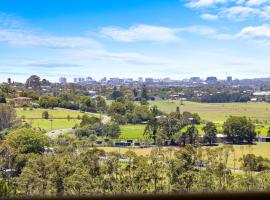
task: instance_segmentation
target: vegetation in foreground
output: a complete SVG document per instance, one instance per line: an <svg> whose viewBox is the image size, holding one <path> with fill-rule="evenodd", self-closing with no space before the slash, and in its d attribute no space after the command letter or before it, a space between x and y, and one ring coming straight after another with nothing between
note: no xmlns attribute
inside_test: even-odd
<svg viewBox="0 0 270 200"><path fill-rule="evenodd" d="M0 152L0 173L0 190L2 196L16 196L79 195L103 195L141 193L150 194L192 192L249 191L261 191L270 189L269 183L270 177L270 164L267 146L262 144L254 145L253 141L256 136L256 124L264 125L261 119L256 122L248 117L240 116L228 116L220 123L202 118L197 111L192 112L184 111L181 105L175 107L169 112L154 105L149 105L148 100L152 98L144 84L139 91L122 88L112 88L111 93L107 94L112 101L108 106L104 97L89 98L83 89L78 88L71 93L65 92L51 96L31 91L24 91L26 96L32 96L35 102L31 105L22 105L22 108L17 108L17 118L12 102L0 104L0 129L1 133ZM54 127L61 127L66 122L71 123L66 126L73 126L74 131L54 136L49 138L46 132ZM140 147L151 146L153 147L130 150L132 148L118 148L116 152L114 146L131 144L130 139L137 140ZM17 95L14 91L5 92L4 101L6 96ZM226 138L221 141L216 135L222 132ZM230 142L235 145L217 145L226 142ZM105 120L101 120L100 115L110 116ZM34 108L38 103L41 108ZM174 146L173 148L163 146Z"/></svg>

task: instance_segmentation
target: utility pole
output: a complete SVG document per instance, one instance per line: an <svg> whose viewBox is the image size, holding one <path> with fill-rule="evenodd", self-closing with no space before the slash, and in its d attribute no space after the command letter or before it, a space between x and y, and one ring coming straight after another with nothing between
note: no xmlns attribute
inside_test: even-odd
<svg viewBox="0 0 270 200"><path fill-rule="evenodd" d="M51 125L51 132L52 130L52 125L53 119L50 119Z"/></svg>

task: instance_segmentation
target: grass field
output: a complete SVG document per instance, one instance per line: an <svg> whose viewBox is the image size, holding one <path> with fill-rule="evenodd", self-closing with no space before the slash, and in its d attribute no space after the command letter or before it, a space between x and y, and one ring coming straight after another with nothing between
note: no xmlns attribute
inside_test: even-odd
<svg viewBox="0 0 270 200"><path fill-rule="evenodd" d="M50 120L44 119L30 119L25 121L32 125L32 127L44 129L47 131L60 129L67 128L71 128L75 126L76 124L80 124L80 120L74 119L69 120L65 119L53 119L52 122Z"/></svg>
<svg viewBox="0 0 270 200"><path fill-rule="evenodd" d="M241 164L239 160L242 156L251 153L255 154L255 155L270 159L270 155L269 151L270 147L270 143L258 143L255 145L233 145L233 146L235 150L235 156L233 152L229 155L228 162L228 167L233 168L234 166L234 158L235 160L235 164L236 168L239 168ZM101 149L102 149L106 152L118 152L123 154L130 150L134 151L137 155L142 156L150 155L150 153L153 148L127 148L109 147L97 147ZM176 151L180 149L180 147L163 147L161 148L167 150L165 149L171 148ZM212 147L210 148L214 148L216 147Z"/></svg>
<svg viewBox="0 0 270 200"><path fill-rule="evenodd" d="M123 139L143 139L144 137L143 133L145 128L145 125L124 125L120 127L121 129L121 134L120 138Z"/></svg>
<svg viewBox="0 0 270 200"><path fill-rule="evenodd" d="M44 109L40 108L31 110L29 109L25 110L22 108L16 108L16 111L17 117L22 117L23 115L26 119L29 118L38 118L36 119L42 118L42 114L44 111L48 111L49 115L49 118L67 118L68 114L71 118L77 118L79 114L81 117L82 115L87 114L93 116L99 116L99 114L91 113L81 113L81 112L76 110L72 110L61 108L48 109Z"/></svg>
<svg viewBox="0 0 270 200"><path fill-rule="evenodd" d="M65 128L72 128L75 124L79 124L80 120L77 119L78 115L82 117L82 115L87 114L87 115L99 117L101 115L94 113L82 113L79 111L60 108L48 109L44 109L40 108L31 110L29 109L25 110L22 108L16 108L16 111L17 117L21 118L23 116L25 117L25 121L31 124L33 126L32 127L45 129L47 131ZM49 115L49 121L48 119L42 119L42 114L44 111L48 111ZM68 120L67 119L68 114L72 119ZM50 119L53 119L51 123Z"/></svg>
<svg viewBox="0 0 270 200"><path fill-rule="evenodd" d="M231 115L236 116L246 116L254 120L258 119L258 120L267 122L267 124L270 124L270 103L264 103L260 102L256 103L200 103L185 101L181 105L181 101L173 100L168 100L164 101L149 101L150 105L157 105L160 110L166 112L171 112L175 111L176 107L179 105L181 112L187 111L193 113L197 113L203 118L201 119L212 121L216 123L221 123L225 121L227 117Z"/></svg>

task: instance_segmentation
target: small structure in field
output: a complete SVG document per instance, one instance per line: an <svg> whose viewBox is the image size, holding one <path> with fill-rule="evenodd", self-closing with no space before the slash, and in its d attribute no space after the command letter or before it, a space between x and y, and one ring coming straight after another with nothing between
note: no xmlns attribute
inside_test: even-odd
<svg viewBox="0 0 270 200"><path fill-rule="evenodd" d="M11 99L15 102L14 103L15 107L21 107L25 105L31 105L31 103L32 99L28 97L18 97L16 98Z"/></svg>

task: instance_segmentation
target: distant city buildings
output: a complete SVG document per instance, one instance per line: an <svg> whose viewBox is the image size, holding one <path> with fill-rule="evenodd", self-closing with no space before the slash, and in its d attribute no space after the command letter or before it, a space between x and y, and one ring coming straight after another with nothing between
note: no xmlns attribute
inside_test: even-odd
<svg viewBox="0 0 270 200"><path fill-rule="evenodd" d="M191 77L189 80L189 82L193 83L197 83L201 82L201 78L199 77Z"/></svg>
<svg viewBox="0 0 270 200"><path fill-rule="evenodd" d="M81 85L94 85L98 82L91 77L89 76L85 78L83 77L77 77L73 79L75 81L73 82Z"/></svg>
<svg viewBox="0 0 270 200"><path fill-rule="evenodd" d="M232 76L227 76L227 80L226 78L227 83L231 83L233 80L232 81Z"/></svg>
<svg viewBox="0 0 270 200"><path fill-rule="evenodd" d="M60 77L59 79L59 83L62 84L66 84L67 83L67 79L64 77Z"/></svg>
<svg viewBox="0 0 270 200"><path fill-rule="evenodd" d="M74 78L74 83L76 83L84 86L87 85L109 85L114 86L127 85L132 86L140 84L145 84L151 86L159 86L163 87L174 86L196 86L202 84L210 84L223 83L228 84L237 83L235 79L234 82L231 76L226 76L228 77L224 80L219 80L214 76L210 76L205 79L204 79L200 77L192 77L188 79L178 80L174 80L169 77L161 78L157 79L150 77L145 78L141 77L136 78L138 79L128 78L121 78L117 77L107 78L106 77L102 78L98 81L89 76L85 78L83 77L78 77ZM61 78L60 79L63 81Z"/></svg>
<svg viewBox="0 0 270 200"><path fill-rule="evenodd" d="M209 84L212 84L217 82L217 77L211 76L206 78L206 82Z"/></svg>
<svg viewBox="0 0 270 200"><path fill-rule="evenodd" d="M138 80L139 83L143 83L144 81L143 77L139 77Z"/></svg>
<svg viewBox="0 0 270 200"><path fill-rule="evenodd" d="M154 79L152 78L145 78L145 83L148 84L152 84L154 81Z"/></svg>

